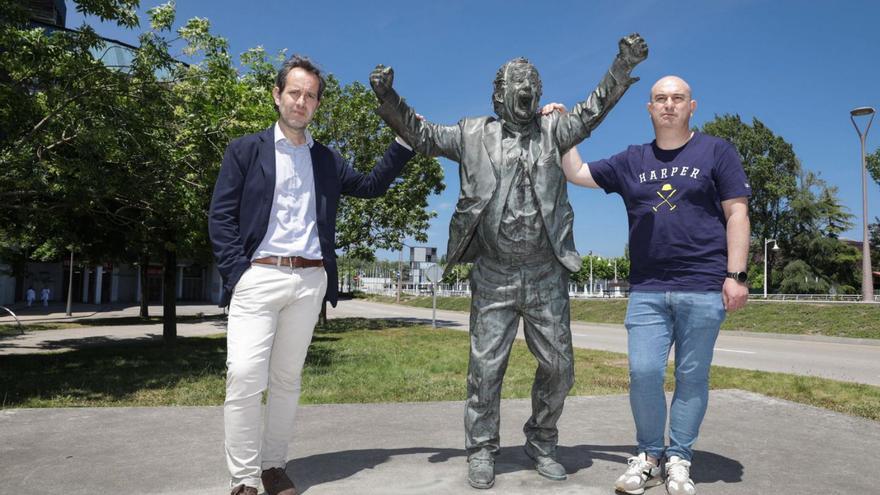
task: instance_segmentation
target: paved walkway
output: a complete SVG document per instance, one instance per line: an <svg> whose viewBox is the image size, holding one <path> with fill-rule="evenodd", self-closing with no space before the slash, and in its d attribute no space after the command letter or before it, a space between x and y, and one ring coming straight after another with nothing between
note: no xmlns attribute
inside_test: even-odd
<svg viewBox="0 0 880 495"><path fill-rule="evenodd" d="M521 449L521 426L530 413L528 400L503 400L502 453L497 462L497 484L492 490L478 491L467 486L461 402L303 406L298 414L297 431L287 469L302 493L310 495L337 494L379 495L460 494L612 494L611 485L631 454L633 435L627 397L621 396L569 397L560 425L560 459L571 475L567 482L553 482L537 476ZM12 494L227 494L220 407L24 409L0 411L0 492ZM880 423L873 422L745 392L729 390L712 392L709 410L697 447L692 474L701 495L782 494L814 495L877 493L876 481L870 475L880 437ZM647 491L648 495L666 493L660 487Z"/></svg>
<svg viewBox="0 0 880 495"><path fill-rule="evenodd" d="M21 304L7 307L13 311L18 319L23 323L75 321L88 318L111 318L129 316L138 316L140 307L136 305L126 304L111 304L98 306L91 304L72 304L72 316L66 316L66 304L54 303L46 307L35 305L29 308ZM176 309L177 315L195 315L200 313L206 315L223 314L225 310L214 304L207 304L201 303L195 304L179 303ZM14 324L15 320L8 312L0 309L0 324ZM161 316L163 313L161 305L150 305L148 308L150 316Z"/></svg>
<svg viewBox="0 0 880 495"><path fill-rule="evenodd" d="M27 308L21 312L16 312L17 318L24 324L76 322L98 318L103 320L100 326L79 327L54 330L42 330L26 332L21 335L14 333L15 323L12 317L7 313L0 318L0 324L4 324L7 333L0 338L0 355L38 353L63 351L123 341L152 340L162 339L163 328L160 320L146 324L108 325L103 324L114 319L137 316L140 309L136 306L112 306L101 308L99 312L91 305L74 306L73 316L69 317L64 313L66 308L62 305L54 305L46 309L39 307ZM177 323L177 336L190 337L225 333L225 321L216 317L223 314L223 309L213 305L199 305L182 305L177 307L177 316L191 316L200 314L210 317L200 322ZM162 306L150 306L149 311L150 316L162 316Z"/></svg>
<svg viewBox="0 0 880 495"><path fill-rule="evenodd" d="M569 397L561 422L560 459L571 474L567 482L552 482L536 475L520 448L522 441L521 426L530 413L528 400L503 400L502 437L504 449L498 460L498 482L493 490L477 491L467 486L461 402L302 406L287 468L303 494L547 494L611 494L611 483L624 467L632 448L633 428L626 395L599 397ZM222 409L218 407L13 409L0 411L0 493L80 494L93 493L174 494L227 494L222 439ZM880 436L880 423L744 392L713 390L692 473L702 495L797 493L801 495L876 492L876 484L868 474ZM106 343L116 339L160 338L162 327L157 325L108 326L37 332L0 339L0 354L16 352L44 352ZM223 333L223 320L178 324L179 336ZM93 311L76 311L75 318L137 315L137 308L112 308L96 316ZM67 319L62 312L27 311L22 317L28 322ZM219 314L219 307L199 305L179 307L178 314ZM161 308L151 306L151 315L161 314ZM663 494L662 486L646 493Z"/></svg>

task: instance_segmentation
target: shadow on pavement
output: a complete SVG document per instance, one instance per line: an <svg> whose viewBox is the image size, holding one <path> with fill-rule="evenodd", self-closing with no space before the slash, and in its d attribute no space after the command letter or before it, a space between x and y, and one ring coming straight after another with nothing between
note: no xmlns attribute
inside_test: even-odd
<svg viewBox="0 0 880 495"><path fill-rule="evenodd" d="M394 320L406 323L410 325L419 325L430 326L433 321L429 318L401 317L395 317ZM437 327L442 327L453 328L462 327L466 326L458 322L450 320L437 319L436 322Z"/></svg>
<svg viewBox="0 0 880 495"><path fill-rule="evenodd" d="M466 476L466 453L464 449L441 449L426 447L413 447L394 449L367 449L318 454L289 461L285 469L296 484L299 491L304 493L311 487L348 478L363 470L373 469L397 456L429 454L428 463L443 463L455 458L461 463L462 477ZM634 454L633 445L584 445L558 446L558 458L570 475L594 465L594 459L618 463L624 469L629 456ZM744 468L740 462L714 453L699 450L694 452L694 458L699 467L692 471L691 476L696 483L712 483L718 481L729 483L742 483ZM504 474L519 471L532 471L533 464L520 447L504 447L496 460L496 474Z"/></svg>

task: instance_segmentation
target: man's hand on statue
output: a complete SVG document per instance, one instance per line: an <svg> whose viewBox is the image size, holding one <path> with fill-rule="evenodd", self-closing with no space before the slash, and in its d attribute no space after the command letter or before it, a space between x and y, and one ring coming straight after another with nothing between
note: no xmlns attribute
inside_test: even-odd
<svg viewBox="0 0 880 495"><path fill-rule="evenodd" d="M619 56L627 65L631 69L646 59L648 55L648 47L644 39L637 33L633 33L621 39L619 43Z"/></svg>
<svg viewBox="0 0 880 495"><path fill-rule="evenodd" d="M379 99L380 100L384 100L392 90L394 73L392 68L379 64L372 72L370 76L370 83L374 92Z"/></svg>
<svg viewBox="0 0 880 495"><path fill-rule="evenodd" d="M540 113L543 116L549 115L556 111L560 113L565 113L567 110L564 104L558 103L552 102L554 103L549 103L545 105L541 108Z"/></svg>

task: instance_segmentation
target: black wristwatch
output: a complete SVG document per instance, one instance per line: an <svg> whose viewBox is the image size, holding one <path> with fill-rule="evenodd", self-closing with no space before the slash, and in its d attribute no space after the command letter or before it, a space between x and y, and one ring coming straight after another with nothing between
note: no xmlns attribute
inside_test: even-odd
<svg viewBox="0 0 880 495"><path fill-rule="evenodd" d="M741 283L745 283L749 277L746 272L741 271L739 272L727 272L726 277L731 278Z"/></svg>

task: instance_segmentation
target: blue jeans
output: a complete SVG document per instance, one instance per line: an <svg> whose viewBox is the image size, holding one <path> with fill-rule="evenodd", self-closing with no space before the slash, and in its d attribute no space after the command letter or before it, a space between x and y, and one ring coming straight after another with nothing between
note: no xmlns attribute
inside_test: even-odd
<svg viewBox="0 0 880 495"><path fill-rule="evenodd" d="M628 351L630 374L630 402L637 433L638 451L659 459L664 454L664 441L667 411L664 389L665 371L671 346L675 344L675 389L669 415L669 448L665 450L667 458L674 455L689 461L707 407L709 384L709 373L714 347L725 312L720 292L634 292L630 295L625 323L628 333Z"/></svg>

